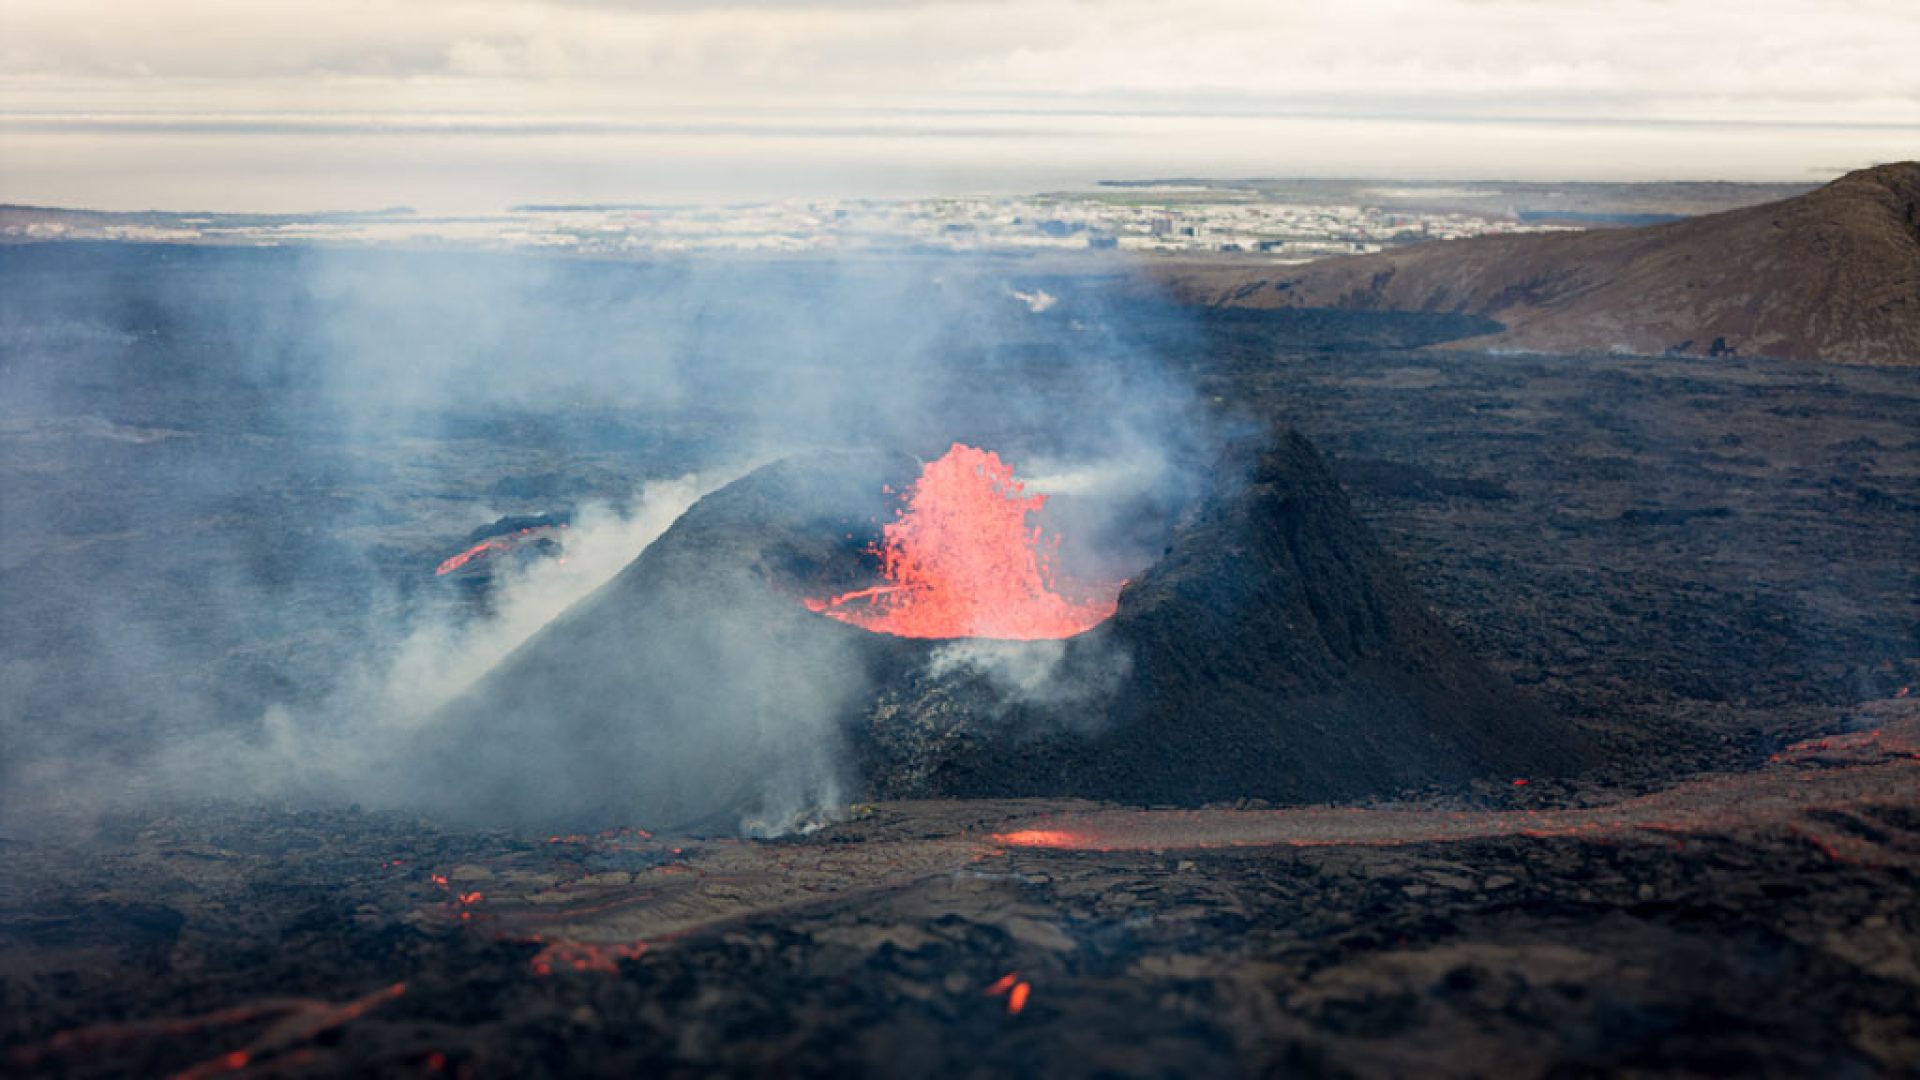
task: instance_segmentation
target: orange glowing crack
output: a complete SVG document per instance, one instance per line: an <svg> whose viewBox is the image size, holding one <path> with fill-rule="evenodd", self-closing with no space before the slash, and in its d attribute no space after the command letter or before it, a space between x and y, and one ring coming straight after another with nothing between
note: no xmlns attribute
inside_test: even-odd
<svg viewBox="0 0 1920 1080"><path fill-rule="evenodd" d="M203 1080L244 1070L257 1063L268 1062L267 1068L302 1064L311 1059L302 1045L357 1019L406 993L407 984L400 981L344 1003L304 998L269 998L193 1016L129 1022L112 1022L59 1032L49 1043L14 1055L31 1068L64 1059L69 1065L73 1054L109 1047L121 1047L151 1039L178 1038L272 1020L265 1030L243 1047L200 1062L174 1074L175 1080Z"/></svg>
<svg viewBox="0 0 1920 1080"><path fill-rule="evenodd" d="M448 558L439 564L435 572L437 576L444 576L493 551L503 549L508 546L508 542L500 537L484 541Z"/></svg>
<svg viewBox="0 0 1920 1080"><path fill-rule="evenodd" d="M550 976L557 970L611 974L618 973L618 961L625 959L637 959L647 951L647 944L642 942L614 945L598 945L578 942L555 941L544 944L542 950L530 962L531 971L542 977Z"/></svg>
<svg viewBox="0 0 1920 1080"><path fill-rule="evenodd" d="M1027 1004L1031 989L1030 984L1023 981L1014 985L1009 996L1008 1005L1008 1011L1010 1015L1017 1015L1023 1011Z"/></svg>
<svg viewBox="0 0 1920 1080"><path fill-rule="evenodd" d="M1018 1015L1026 1007L1031 991L1030 983L1019 979L1018 971L1008 973L985 988L984 994L989 997L1004 995L1008 995L1007 1008L1009 1015Z"/></svg>
<svg viewBox="0 0 1920 1080"><path fill-rule="evenodd" d="M1077 584L1064 590L1056 580L1050 557L1060 542L1027 520L1045 504L1046 495L1030 494L996 453L956 443L940 458L925 465L894 522L887 524L877 550L887 584L804 601L809 609L874 632L910 638L988 638L1012 640L1058 639L1076 635L1106 620L1115 612L1121 583Z"/></svg>
<svg viewBox="0 0 1920 1080"><path fill-rule="evenodd" d="M486 557L493 552L506 550L518 546L524 538L538 531L544 531L545 526L530 526L519 529L514 533L488 538L442 561L435 570L436 576L444 576L457 570L478 558ZM552 528L565 529L566 523L560 523Z"/></svg>

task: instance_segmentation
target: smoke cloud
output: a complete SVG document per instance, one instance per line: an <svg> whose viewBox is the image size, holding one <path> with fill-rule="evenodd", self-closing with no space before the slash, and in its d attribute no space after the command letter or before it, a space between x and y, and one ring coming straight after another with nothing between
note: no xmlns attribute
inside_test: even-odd
<svg viewBox="0 0 1920 1080"><path fill-rule="evenodd" d="M1125 273L1052 275L989 259L761 260L710 258L643 264L427 252L51 245L9 249L0 268L0 434L9 464L0 500L16 538L0 556L0 619L9 643L0 713L0 815L15 819L144 799L235 796L432 806L392 767L475 681L609 584L703 494L758 465L791 454L864 447L932 459L955 440L997 449L1048 502L1047 529L1069 537L1062 572L1111 580L1136 571L1156 550L1151 528L1194 484L1214 442L1174 361L1195 342L1183 315L1143 299ZM672 776L636 777L635 785L724 794L748 830L777 831L825 814L854 785L831 729L862 676L827 656L799 664L713 643L737 688L729 718L677 728ZM501 516L571 510L562 560L501 561L478 591L431 572L473 529ZM1023 698L1086 692L984 646L943 653ZM519 739L461 751L592 759L591 739L528 715ZM705 795L634 801L663 814L714 809ZM457 752L443 782L461 782Z"/></svg>
<svg viewBox="0 0 1920 1080"><path fill-rule="evenodd" d="M563 557L511 565L494 583L496 594L490 613L475 620L428 621L412 628L393 653L391 665L382 672L381 686L391 710L402 715L421 716L448 703L564 610L610 580L713 485L690 475L644 485L633 499L631 511L624 515L607 504L593 503L576 513L564 540Z"/></svg>
<svg viewBox="0 0 1920 1080"><path fill-rule="evenodd" d="M1132 657L1109 642L1070 660L1065 640L1022 641L964 640L942 644L930 656L927 675L935 680L970 677L983 678L997 700L1007 706L1033 706L1047 710L1049 716L1072 718L1073 713L1061 711L1077 705L1098 705L1123 683L1132 665ZM1095 723L1099 714L1088 711L1086 727Z"/></svg>

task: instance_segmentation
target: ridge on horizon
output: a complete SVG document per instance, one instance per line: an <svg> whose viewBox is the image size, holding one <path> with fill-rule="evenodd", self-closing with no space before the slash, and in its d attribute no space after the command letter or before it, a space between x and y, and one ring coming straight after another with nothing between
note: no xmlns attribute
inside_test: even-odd
<svg viewBox="0 0 1920 1080"><path fill-rule="evenodd" d="M1920 365L1920 162L1906 161L1860 169L1794 198L1643 227L1449 240L1277 269L1185 267L1164 275L1175 296L1188 303L1224 308L1445 312L1489 318L1503 325L1502 331L1451 343L1449 347L1534 352L1607 352L1717 356L1733 354L1877 365Z"/></svg>

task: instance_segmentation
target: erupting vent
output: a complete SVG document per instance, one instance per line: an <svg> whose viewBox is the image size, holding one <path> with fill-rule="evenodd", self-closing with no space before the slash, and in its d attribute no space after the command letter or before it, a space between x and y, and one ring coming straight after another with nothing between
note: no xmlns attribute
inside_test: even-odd
<svg viewBox="0 0 1920 1080"><path fill-rule="evenodd" d="M1046 502L1043 494L1029 494L996 453L956 443L943 457L925 465L894 522L885 525L879 555L886 584L804 603L812 610L871 631L912 638L1058 639L1079 634L1114 614L1121 583L1072 586L1071 595L1058 589L1049 557L1059 541L1027 521Z"/></svg>

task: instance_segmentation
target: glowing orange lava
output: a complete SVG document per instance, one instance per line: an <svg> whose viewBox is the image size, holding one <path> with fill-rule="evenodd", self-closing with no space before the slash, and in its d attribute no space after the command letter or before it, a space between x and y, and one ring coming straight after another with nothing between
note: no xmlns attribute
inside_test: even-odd
<svg viewBox="0 0 1920 1080"><path fill-rule="evenodd" d="M550 976L556 971L596 972L603 974L617 974L619 961L625 959L639 959L648 949L644 942L608 945L561 941L545 942L542 949L530 962L532 971L539 976Z"/></svg>
<svg viewBox="0 0 1920 1080"><path fill-rule="evenodd" d="M459 553L448 558L439 564L435 572L437 576L444 576L462 567L473 560L486 555L495 550L502 550L508 546L508 542L500 538L493 538L481 542Z"/></svg>
<svg viewBox="0 0 1920 1080"><path fill-rule="evenodd" d="M1019 978L1018 972L1010 972L986 988L985 993L988 996L1008 995L1007 1010L1010 1015L1017 1015L1023 1011L1031 994L1031 984Z"/></svg>
<svg viewBox="0 0 1920 1080"><path fill-rule="evenodd" d="M436 568L436 576L444 576L461 568L476 559L489 556L493 553L511 550L537 535L545 536L553 529L564 529L568 526L563 522L553 526L531 526L518 529L515 533L504 534L486 539L442 561Z"/></svg>
<svg viewBox="0 0 1920 1080"><path fill-rule="evenodd" d="M1076 635L1111 617L1121 583L1076 588L1085 598L1072 597L1057 589L1048 553L1059 542L1028 523L1028 516L1043 507L1046 495L1029 493L996 453L955 443L943 457L924 466L896 520L884 527L879 553L886 584L805 603L811 609L871 631L912 638L1058 639Z"/></svg>

